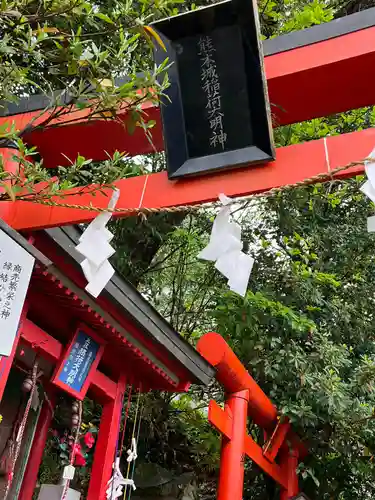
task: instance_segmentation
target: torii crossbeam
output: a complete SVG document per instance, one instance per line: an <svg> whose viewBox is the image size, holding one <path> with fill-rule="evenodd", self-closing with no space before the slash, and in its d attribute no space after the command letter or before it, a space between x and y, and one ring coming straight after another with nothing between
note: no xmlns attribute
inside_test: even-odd
<svg viewBox="0 0 375 500"><path fill-rule="evenodd" d="M264 42L266 73L275 127L375 104L375 96L367 70L375 65L375 8L333 22ZM122 193L117 206L126 209L115 214L120 217L142 208L158 208L197 204L216 200L220 191L231 197L240 197L303 181L324 173L329 178L335 168L366 158L375 145L375 128L290 146L277 149L276 161L259 167L248 168L187 180L169 181L165 172L121 180L116 183ZM24 140L37 147L47 167L53 167L63 162L62 153L73 159L79 154L97 160L105 159L105 151L112 153L116 150L126 151L133 156L152 152L152 147L140 130L130 137L120 123L102 120L86 120L83 114L64 118L65 123L53 124L42 130L32 130L24 136ZM25 202L1 203L0 217L16 229L37 229L89 221L96 216L96 212L46 206ZM14 119L17 128L23 128L43 107L39 97L28 99L27 106L10 109L13 116L0 117L0 124ZM106 208L109 198L97 195L71 196L53 201ZM155 149L161 151L163 147L159 110L146 104L149 116L157 122L153 137ZM362 174L363 166L357 165L334 175L337 179ZM127 117L120 114L119 117L126 122Z"/></svg>

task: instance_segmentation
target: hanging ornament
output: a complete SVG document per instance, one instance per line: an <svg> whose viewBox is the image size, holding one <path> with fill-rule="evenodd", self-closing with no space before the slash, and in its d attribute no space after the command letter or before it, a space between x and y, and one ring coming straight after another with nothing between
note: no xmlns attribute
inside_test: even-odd
<svg viewBox="0 0 375 500"><path fill-rule="evenodd" d="M113 474L108 483L108 487L106 491L106 496L107 500L114 500L122 496L124 486L130 486L133 490L137 490L133 479L124 478L120 470L120 457L117 457L113 466Z"/></svg>
<svg viewBox="0 0 375 500"><path fill-rule="evenodd" d="M80 242L75 249L86 258L81 264L82 269L88 283L85 288L95 299L105 287L115 272L108 260L115 252L115 249L110 245L110 241L113 239L113 235L106 227L112 216L112 211L105 211L97 216L90 224L79 239ZM110 201L108 207L111 210L115 208L120 194L119 190L114 190Z"/></svg>
<svg viewBox="0 0 375 500"><path fill-rule="evenodd" d="M30 394L20 423L16 434L15 441L13 441L12 448L13 448L11 466L9 471L8 476L5 493L3 497L4 500L7 500L9 493L11 489L15 470L17 461L20 454L24 432L27 425L28 417L30 410L32 406L32 401L37 382L38 364L36 361L33 367L31 383ZM29 386L25 383L27 379L26 378L23 385ZM16 432L15 427L13 432Z"/></svg>
<svg viewBox="0 0 375 500"><path fill-rule="evenodd" d="M125 412L125 417L122 432L122 436L118 443L119 447L119 455L116 454L116 458L113 465L113 473L111 479L107 482L108 487L106 491L106 496L107 500L114 500L122 496L129 499L127 490L128 486L134 491L136 488L133 478L134 470L134 462L137 457L137 447L136 432L138 428L137 438L139 437L140 419L138 419L141 394L139 390L132 432L131 446L129 450L127 450L127 470L126 477L123 476L120 469L120 461L124 442L127 420L131 403L132 387L128 393L128 399ZM133 472L130 477L132 462L133 464Z"/></svg>
<svg viewBox="0 0 375 500"><path fill-rule="evenodd" d="M33 382L31 378L29 377L28 377L24 379L22 386L22 391L26 393L30 392L33 386Z"/></svg>
<svg viewBox="0 0 375 500"><path fill-rule="evenodd" d="M73 427L77 427L79 423L79 415L77 414L73 414L72 417L71 422Z"/></svg>
<svg viewBox="0 0 375 500"><path fill-rule="evenodd" d="M127 461L129 463L136 460L138 456L137 453L137 446L136 439L133 437L131 441L131 448L127 450L127 456L128 454Z"/></svg>
<svg viewBox="0 0 375 500"><path fill-rule="evenodd" d="M230 205L232 200L223 194L219 194L219 198L223 206L220 210L214 221L209 243L198 255L198 258L215 262L216 269L228 279L228 284L231 290L242 296L245 296L252 268L254 263L254 259L242 251L243 247L243 243L241 240L241 228L237 223L230 221Z"/></svg>

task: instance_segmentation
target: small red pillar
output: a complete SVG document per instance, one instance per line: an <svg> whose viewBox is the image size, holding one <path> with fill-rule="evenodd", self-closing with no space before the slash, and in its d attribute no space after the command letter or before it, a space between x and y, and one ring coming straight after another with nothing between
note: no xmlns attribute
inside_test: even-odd
<svg viewBox="0 0 375 500"><path fill-rule="evenodd" d="M39 469L43 456L50 426L52 420L55 403L55 399L54 394L48 393L49 401L45 400L39 417L35 434L32 446L28 460L18 500L32 500L36 485Z"/></svg>
<svg viewBox="0 0 375 500"><path fill-rule="evenodd" d="M232 436L230 440L223 436L221 457L218 493L217 500L243 500L244 470L244 463L245 459L244 448L244 443L247 430L247 420L249 397L249 390L244 390L228 395L226 401L225 410L230 416L232 420Z"/></svg>
<svg viewBox="0 0 375 500"><path fill-rule="evenodd" d="M116 446L118 438L124 395L126 388L126 382L124 377L121 377L117 385L116 395L115 399L108 402L103 405L102 415L92 468L87 500L105 500L107 485L112 473L112 469L115 457Z"/></svg>
<svg viewBox="0 0 375 500"><path fill-rule="evenodd" d="M287 475L288 481L288 490L282 489L280 495L280 500L289 500L296 496L299 492L299 485L298 480L297 469L299 461L299 455L298 451L293 448L283 455L282 460L282 466L285 471Z"/></svg>
<svg viewBox="0 0 375 500"><path fill-rule="evenodd" d="M13 362L21 335L22 326L24 321L25 321L28 309L28 304L25 302L21 315L16 336L13 345L11 353L9 357L4 356L0 356L0 403L8 380L9 375Z"/></svg>

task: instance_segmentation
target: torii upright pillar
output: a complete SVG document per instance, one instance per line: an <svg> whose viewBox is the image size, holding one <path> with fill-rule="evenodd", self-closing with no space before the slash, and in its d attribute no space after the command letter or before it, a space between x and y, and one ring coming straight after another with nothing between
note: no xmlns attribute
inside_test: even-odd
<svg viewBox="0 0 375 500"><path fill-rule="evenodd" d="M226 401L225 412L232 417L233 426L232 424L231 440L223 438L221 456L218 495L218 500L238 499L242 500L243 496L244 472L244 464L245 460L244 449L246 430L248 405L249 401L249 391L245 390L228 395Z"/></svg>

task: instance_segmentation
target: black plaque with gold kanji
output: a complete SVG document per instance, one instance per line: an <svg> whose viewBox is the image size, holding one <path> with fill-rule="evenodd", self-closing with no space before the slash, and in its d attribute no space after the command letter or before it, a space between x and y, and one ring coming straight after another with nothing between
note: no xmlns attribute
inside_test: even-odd
<svg viewBox="0 0 375 500"><path fill-rule="evenodd" d="M274 152L268 98L263 68L263 59L260 47L258 23L256 6L249 0L231 0L155 23L153 27L157 30L165 45L167 53L159 46L155 51L156 62L161 63L167 56L171 64L168 69L170 85L166 93L167 97L161 105L161 111L169 177L177 178L267 162L274 158Z"/></svg>

